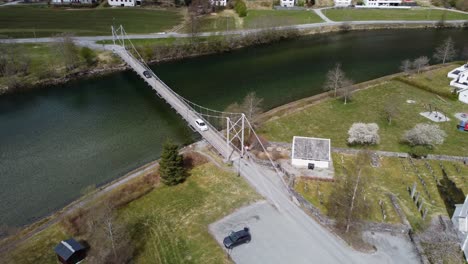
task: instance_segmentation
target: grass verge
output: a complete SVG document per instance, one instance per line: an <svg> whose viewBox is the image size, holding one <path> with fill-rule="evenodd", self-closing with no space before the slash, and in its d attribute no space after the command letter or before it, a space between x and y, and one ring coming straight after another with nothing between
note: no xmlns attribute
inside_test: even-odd
<svg viewBox="0 0 468 264"><path fill-rule="evenodd" d="M249 10L246 17L244 19L244 28L259 28L291 25L302 24L316 23L323 22L321 18L312 11L300 10Z"/></svg>
<svg viewBox="0 0 468 264"><path fill-rule="evenodd" d="M468 15L466 14L448 11L432 9L327 9L322 11L329 19L336 21L345 21L382 20L440 20L443 18L446 20L468 20Z"/></svg>
<svg viewBox="0 0 468 264"><path fill-rule="evenodd" d="M448 122L437 123L448 135L443 144L436 146L434 153L440 154L465 156L468 151L468 133L458 131L455 126L460 122L452 115L458 112L468 112L468 106L458 101L442 99L435 94L392 79L368 89L355 92L351 103L344 105L341 100L330 98L292 114L273 118L263 124L260 131L268 140L289 142L294 135L331 138L334 147L347 147L346 139L348 138L347 131L354 122L377 123L380 128L379 132L381 140L380 144L370 148L378 150L409 152L409 146L400 142L405 131L413 128L415 124L432 122L419 114L427 109L424 107L430 104L448 115L452 119ZM383 115L384 106L389 103L394 104L399 110L399 114L389 125ZM448 68L444 68L434 75L432 83L436 85L442 82L449 83L449 79L440 74ZM424 77L417 76L413 81L424 80ZM415 100L415 104L406 103L408 99Z"/></svg>
<svg viewBox="0 0 468 264"><path fill-rule="evenodd" d="M248 185L242 178L237 177L235 173L223 170L210 163L206 163L193 168L187 181L174 187L160 186L118 210L118 221L124 221L128 227L132 238L132 242L136 248L133 259L135 263L229 263L229 261L221 248L208 232L208 225L228 214L235 209L261 198ZM56 263L52 248L61 240L69 237L62 225L57 224L50 227L23 243L8 254L7 259L9 263ZM114 195L132 195L125 192L125 186L114 191ZM114 197L111 193L110 197Z"/></svg>
<svg viewBox="0 0 468 264"><path fill-rule="evenodd" d="M166 10L158 10L135 8L74 9L68 9L50 8L44 5L43 7L13 6L0 8L0 35L4 37L23 38L45 37L54 35L59 33L68 32L79 36L96 35L111 35L110 25L123 25L128 33L150 33L164 31L180 23L183 18L178 11Z"/></svg>

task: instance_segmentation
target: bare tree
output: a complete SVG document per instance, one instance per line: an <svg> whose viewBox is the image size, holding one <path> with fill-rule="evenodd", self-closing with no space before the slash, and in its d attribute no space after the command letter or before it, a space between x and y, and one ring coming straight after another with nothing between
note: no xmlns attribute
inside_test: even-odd
<svg viewBox="0 0 468 264"><path fill-rule="evenodd" d="M75 69L79 64L79 51L77 47L74 43L71 35L67 34L61 34L55 44L55 49L58 53L61 58L62 58L66 71L69 72Z"/></svg>
<svg viewBox="0 0 468 264"><path fill-rule="evenodd" d="M245 96L241 106L242 112L246 115L247 119L253 122L262 112L262 110L261 106L263 102L262 98L257 97L255 92L250 92Z"/></svg>
<svg viewBox="0 0 468 264"><path fill-rule="evenodd" d="M416 124L414 128L405 132L403 139L411 145L430 145L432 146L438 144L442 144L447 136L445 132L437 125L419 123L421 124Z"/></svg>
<svg viewBox="0 0 468 264"><path fill-rule="evenodd" d="M344 104L348 104L347 103L351 98L352 91L354 90L354 82L350 79L345 78L342 83L342 88L339 89L339 95L343 100Z"/></svg>
<svg viewBox="0 0 468 264"><path fill-rule="evenodd" d="M324 90L328 91L332 91L334 92L334 96L336 99L337 95L337 89L342 88L344 83L346 79L345 73L342 71L340 62L339 64L338 62L333 69L329 70L326 77L326 81L324 86Z"/></svg>
<svg viewBox="0 0 468 264"><path fill-rule="evenodd" d="M416 69L418 74L421 72L422 68L427 67L429 64L429 58L425 56L422 56L414 60L413 65L414 68Z"/></svg>
<svg viewBox="0 0 468 264"><path fill-rule="evenodd" d="M354 144L373 145L378 144L380 141L380 137L378 133L379 127L377 124L373 123L354 123L351 127L348 132L349 137L348 138L348 144Z"/></svg>
<svg viewBox="0 0 468 264"><path fill-rule="evenodd" d="M116 219L116 215L115 208L109 204L104 204L92 209L88 217L88 227L90 239L89 240L92 249L90 258L92 263L127 263L133 252L133 248L131 244L129 235L124 224Z"/></svg>
<svg viewBox="0 0 468 264"><path fill-rule="evenodd" d="M399 115L399 109L396 103L395 102L396 98L392 98L388 99L384 106L383 113L383 114L389 125L391 125L392 121L395 117Z"/></svg>
<svg viewBox="0 0 468 264"><path fill-rule="evenodd" d="M30 55L23 45L4 44L0 44L0 76L10 77L14 75L21 74L25 75L29 73L31 61Z"/></svg>
<svg viewBox="0 0 468 264"><path fill-rule="evenodd" d="M365 194L369 183L368 171L367 169L370 162L370 157L369 153L365 151L361 151L356 157L355 161L348 166L344 168L344 174L336 178L335 185L329 199L327 206L331 216L336 219L337 228L344 229L346 234L350 231L352 226L356 227L358 222L366 217L369 211L369 205L365 198Z"/></svg>
<svg viewBox="0 0 468 264"><path fill-rule="evenodd" d="M435 52L433 56L437 61L441 61L444 65L446 61L451 61L456 57L457 53L456 49L455 51L454 43L451 37L449 37L438 47L437 47Z"/></svg>
<svg viewBox="0 0 468 264"><path fill-rule="evenodd" d="M464 47L461 54L462 59L467 60L468 60L468 45Z"/></svg>
<svg viewBox="0 0 468 264"><path fill-rule="evenodd" d="M401 62L400 70L406 74L410 74L412 70L412 66L413 66L410 60L406 59Z"/></svg>
<svg viewBox="0 0 468 264"><path fill-rule="evenodd" d="M190 12L189 16L189 20L190 34L192 43L193 43L198 34L199 30L200 24L199 18L196 13L192 12Z"/></svg>

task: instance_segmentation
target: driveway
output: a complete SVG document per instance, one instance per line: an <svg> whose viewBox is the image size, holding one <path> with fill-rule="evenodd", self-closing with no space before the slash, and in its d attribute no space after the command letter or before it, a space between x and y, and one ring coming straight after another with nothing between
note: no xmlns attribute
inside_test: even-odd
<svg viewBox="0 0 468 264"><path fill-rule="evenodd" d="M385 233L366 233L366 239L374 244L378 250L372 254L366 254L354 251L331 234L327 237L323 237L318 233L314 235L304 231L304 226L300 225L277 210L266 201L262 201L241 209L219 221L210 225L210 231L223 249L222 240L230 231L239 230L246 226L250 228L253 240L248 244L241 245L228 252L235 263L242 264L282 263L293 264L328 263L419 263L419 259L415 252L411 243L403 236L395 236Z"/></svg>

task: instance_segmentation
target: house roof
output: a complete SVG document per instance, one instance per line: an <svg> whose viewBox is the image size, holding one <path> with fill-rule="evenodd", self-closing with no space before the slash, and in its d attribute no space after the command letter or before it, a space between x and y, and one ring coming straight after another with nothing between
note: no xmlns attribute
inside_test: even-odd
<svg viewBox="0 0 468 264"><path fill-rule="evenodd" d="M468 196L467 196L460 210L456 216L459 217L464 217L464 218L468 217Z"/></svg>
<svg viewBox="0 0 468 264"><path fill-rule="evenodd" d="M66 240L62 241L56 246L54 250L58 256L59 255L62 259L67 260L72 256L75 252L80 251L85 249L83 245L82 245L74 239L73 238Z"/></svg>
<svg viewBox="0 0 468 264"><path fill-rule="evenodd" d="M294 136L293 140L292 159L312 160L325 161L330 161L330 139L316 138L304 137Z"/></svg>

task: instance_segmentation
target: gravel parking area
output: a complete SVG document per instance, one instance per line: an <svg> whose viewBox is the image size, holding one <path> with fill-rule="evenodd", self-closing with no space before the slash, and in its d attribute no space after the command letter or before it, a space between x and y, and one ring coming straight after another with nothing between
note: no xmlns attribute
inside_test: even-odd
<svg viewBox="0 0 468 264"><path fill-rule="evenodd" d="M323 241L303 231L303 227L288 216L281 213L264 200L241 209L215 223L211 224L209 228L211 233L223 248L222 241L230 232L240 230L245 226L249 226L252 236L252 241L248 244L241 245L228 252L235 263L241 264L248 263L258 264L265 263L309 264L315 263L419 263L419 259L414 252L412 244L402 236L395 236L385 233L366 233L366 239L373 242L379 250L375 253L367 254L356 252L347 246L344 253L341 248L343 242L334 237L327 241ZM338 242L337 248L328 246Z"/></svg>

